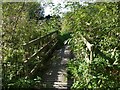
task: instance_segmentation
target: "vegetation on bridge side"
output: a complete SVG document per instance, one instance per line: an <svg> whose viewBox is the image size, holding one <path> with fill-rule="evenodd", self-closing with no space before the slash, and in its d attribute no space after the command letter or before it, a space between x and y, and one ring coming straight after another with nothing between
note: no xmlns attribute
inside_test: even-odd
<svg viewBox="0 0 120 90"><path fill-rule="evenodd" d="M111 88L116 89L120 88L120 29L119 18L120 12L119 3L115 2L117 3L96 3L88 4L88 6L82 6L75 4L73 11L66 14L64 20L65 25L64 26L64 30L68 30L69 31L73 30L75 32L72 34L72 38L69 43L73 52L75 56L75 58L69 62L68 67L68 71L71 75L71 77L74 81L72 88L73 89L99 89L103 89L108 90ZM81 34L92 44L94 45L93 52L93 58L91 63L86 62L86 57L90 58L90 54L88 50L87 51L86 46L81 37Z"/></svg>
<svg viewBox="0 0 120 90"><path fill-rule="evenodd" d="M120 88L120 23L119 25L120 19L119 17L120 13L120 2L116 3L89 3L83 6L76 2L71 4L72 10L71 12L64 13L64 16L62 18L58 16L53 15L52 17L48 16L47 18L43 17L43 11L39 8L41 4L34 2L4 2L2 5L3 14L2 37L2 64L3 68L2 81L2 85L3 89L16 88L33 88L37 87L39 88L43 87L41 75L44 70L46 70L41 67L48 67L47 65L51 63L46 61L52 57L47 56L50 51L54 45L58 42L57 46L58 47L54 49L59 49L63 46L65 41L68 40L68 44L69 44L74 54L75 58L70 60L67 67L69 75L73 80L74 82L71 88L76 90L77 89L104 89L106 90L110 88L116 88L116 89ZM56 30L61 32L56 41L56 36L48 36L41 41L40 42L40 38L45 36L52 32ZM41 72L37 67L39 67L43 70ZM42 14L38 15L39 11L40 10ZM33 77L28 75L32 73ZM23 46L24 43L26 43L24 48ZM91 59L91 62L87 61ZM28 60L30 62L28 65ZM52 58L56 58L55 56ZM25 64L27 61L27 65ZM37 74L36 76L36 72L38 72ZM87 50L86 45L88 48ZM42 61L41 59L42 56Z"/></svg>
<svg viewBox="0 0 120 90"><path fill-rule="evenodd" d="M33 88L37 85L41 87L40 82L41 84L41 80L42 80L40 75L38 75L33 78L32 79L27 77L27 69L29 72L30 66L31 68L39 61L31 61L31 62L28 67L27 64L23 63L25 62L25 57L31 56L30 55L35 51L35 47L33 52L33 48L28 45L25 47L30 47L29 48L27 52L26 51L23 47L23 44L40 37L44 36L49 33L56 30L60 30L60 26L59 17L55 16L51 17L49 20L45 18L41 19L43 20L38 20L42 17L40 15L38 16L37 17L35 12L39 9L40 5L39 3L35 2L5 2L2 4L3 16L2 35L2 41L3 39L2 46L2 65L3 69L2 84L3 89L14 88ZM47 39L42 40L42 43L46 44L47 43L53 39L55 38L53 37L47 37ZM37 47L39 45L34 44L33 46L35 46ZM38 65L42 66L44 64L42 63ZM50 47L51 45L52 44L48 45L46 45ZM42 52L45 52L43 49ZM40 72L40 73L42 72L38 71L36 72Z"/></svg>

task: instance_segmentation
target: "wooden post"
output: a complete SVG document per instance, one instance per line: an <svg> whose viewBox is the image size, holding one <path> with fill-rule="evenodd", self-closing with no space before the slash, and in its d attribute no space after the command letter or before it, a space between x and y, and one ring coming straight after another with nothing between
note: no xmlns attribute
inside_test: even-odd
<svg viewBox="0 0 120 90"><path fill-rule="evenodd" d="M90 51L90 59L89 57L90 62L90 64L93 59L93 47L94 45L90 43L85 39L87 38L84 38L81 34L81 37L88 50Z"/></svg>
<svg viewBox="0 0 120 90"><path fill-rule="evenodd" d="M93 53L94 52L90 51L90 64L92 62L93 58Z"/></svg>
<svg viewBox="0 0 120 90"><path fill-rule="evenodd" d="M86 62L89 63L90 59L89 61L89 56L86 52L85 56ZM88 51L88 48L86 46L86 51Z"/></svg>
<svg viewBox="0 0 120 90"><path fill-rule="evenodd" d="M90 64L92 62L93 58L93 45L92 43L90 54Z"/></svg>

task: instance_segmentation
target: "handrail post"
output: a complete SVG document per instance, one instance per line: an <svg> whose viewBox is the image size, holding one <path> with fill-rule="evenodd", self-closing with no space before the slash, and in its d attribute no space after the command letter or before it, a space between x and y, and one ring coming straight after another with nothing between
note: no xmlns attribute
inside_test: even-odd
<svg viewBox="0 0 120 90"><path fill-rule="evenodd" d="M93 50L94 44L89 43L86 38L84 38L81 34L81 38L89 51L90 52L89 61L91 63L93 59Z"/></svg>
<svg viewBox="0 0 120 90"><path fill-rule="evenodd" d="M90 64L92 62L93 58L93 49L94 45L92 44L90 48L91 48L90 55Z"/></svg>
<svg viewBox="0 0 120 90"><path fill-rule="evenodd" d="M94 52L90 51L90 64L92 62L93 58L93 53Z"/></svg>

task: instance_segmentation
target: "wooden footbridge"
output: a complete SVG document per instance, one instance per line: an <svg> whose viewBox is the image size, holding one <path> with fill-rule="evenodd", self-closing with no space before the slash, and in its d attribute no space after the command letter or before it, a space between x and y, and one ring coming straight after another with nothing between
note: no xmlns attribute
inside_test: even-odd
<svg viewBox="0 0 120 90"><path fill-rule="evenodd" d="M66 89L70 88L71 84L72 84L72 80L69 80L67 74L66 65L69 59L73 58L71 52L69 45L65 44L64 43L65 40L63 40L62 44L64 45L60 44L60 40L59 38L60 36L59 31L54 31L46 35L35 39L28 42L23 45L25 51L24 58L24 62L17 62L15 63L17 67L15 68L18 68L14 74L15 74L20 77L25 76L31 78L33 78L37 76L41 75L43 79L44 88L51 88L62 89ZM93 47L94 45L89 43L81 34L81 37L86 46L87 49L85 50L89 51L89 54L86 54L87 62L91 62L91 61L93 58ZM3 69L7 72L3 73L5 78L6 78L6 74L10 69L9 65L4 63L3 65ZM58 58L57 60L52 61L49 59L53 57L53 54L56 54ZM50 64L51 61L51 66ZM23 67L20 67L21 66Z"/></svg>

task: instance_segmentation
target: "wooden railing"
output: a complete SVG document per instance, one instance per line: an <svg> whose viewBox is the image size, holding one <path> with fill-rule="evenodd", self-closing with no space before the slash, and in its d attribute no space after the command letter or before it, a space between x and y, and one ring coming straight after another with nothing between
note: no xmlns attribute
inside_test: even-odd
<svg viewBox="0 0 120 90"><path fill-rule="evenodd" d="M35 74L40 67L41 67L41 63L44 64L48 61L49 56L53 53L58 42L58 36L59 32L58 31L54 31L46 35L30 41L29 42L24 44L23 47L25 51L24 57L24 61L21 60L21 62L17 61L15 63L9 62L11 63L2 63L3 71L4 69L3 76L5 78L7 78L7 74L11 71L15 72L14 73L14 77L15 76L14 78L20 77L19 76L23 77L21 76L26 76L31 77L32 75L36 75Z"/></svg>
<svg viewBox="0 0 120 90"><path fill-rule="evenodd" d="M28 70L28 74L31 76L37 72L37 68L38 69L42 66L40 66L42 62L43 65L46 61L47 62L49 55L52 54L53 50L56 46L58 42L58 33L60 32L56 31L53 31L55 32L52 32L42 37L36 38L38 39L31 40L30 42L26 43L23 45L25 50L25 56L24 60L25 58L24 63L29 67L27 68L31 68ZM35 64L31 64L35 62L36 62Z"/></svg>
<svg viewBox="0 0 120 90"><path fill-rule="evenodd" d="M49 48L45 48L52 44L56 41L57 41L58 31L54 31L44 36L38 38L30 41L27 43L26 43L23 45L26 52L25 56L26 54L25 59L28 60L35 58L37 56L38 56L39 53L44 49L46 51L45 49L49 50L47 49ZM26 60L25 62L27 62Z"/></svg>
<svg viewBox="0 0 120 90"><path fill-rule="evenodd" d="M109 60L109 63L112 64L114 63L114 59L106 55L96 47L96 49L93 43L92 45L86 38L81 35L81 38L84 43L86 47L86 50L89 54L86 53L85 57L86 55L85 59L86 57L86 62L87 62L91 63L93 59L94 59L96 55L100 55L99 56L108 60ZM96 54L93 58L93 50L95 54Z"/></svg>
<svg viewBox="0 0 120 90"><path fill-rule="evenodd" d="M85 59L86 57L86 62L87 62L91 63L93 59L93 50L94 44L91 44L86 38L82 36L82 35L81 33L81 38L84 43L86 46L86 50L89 51L89 56L86 52L86 56Z"/></svg>

